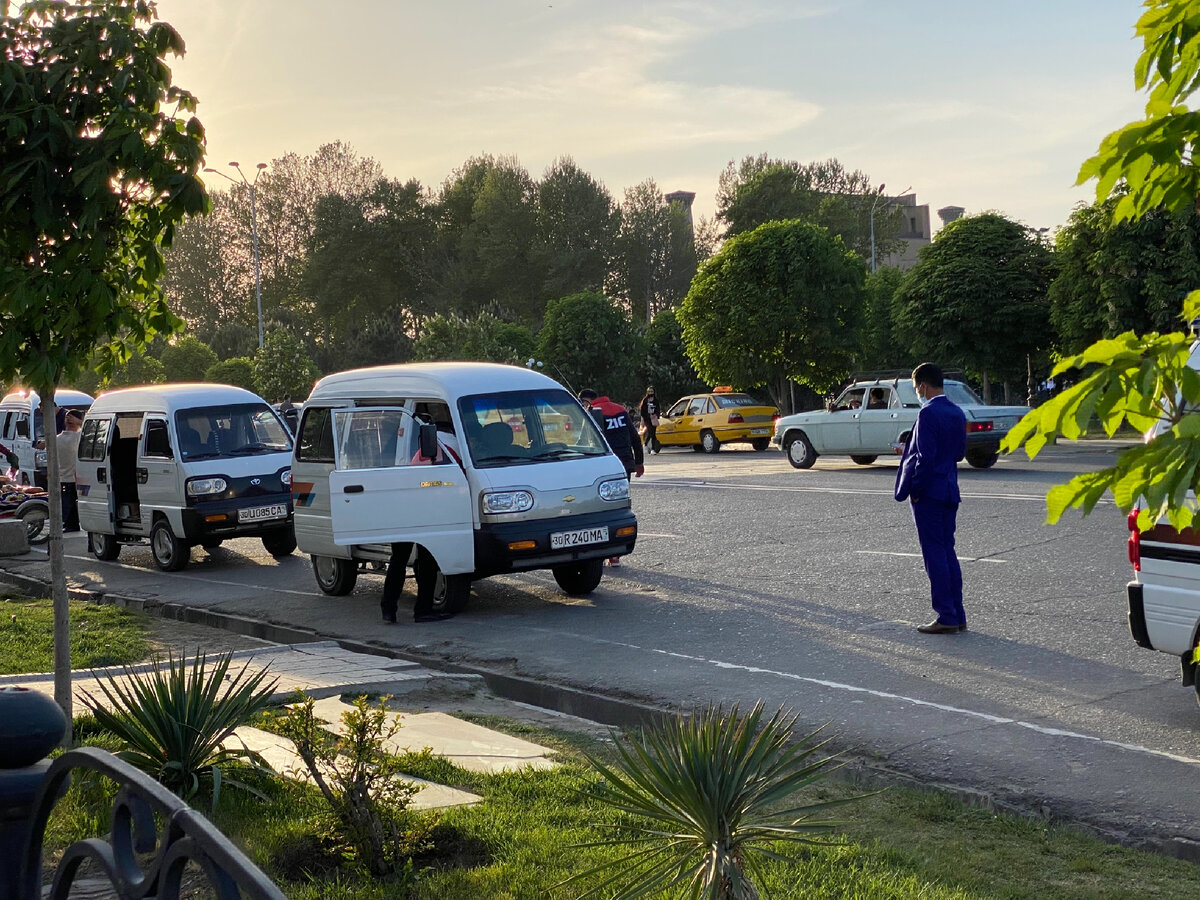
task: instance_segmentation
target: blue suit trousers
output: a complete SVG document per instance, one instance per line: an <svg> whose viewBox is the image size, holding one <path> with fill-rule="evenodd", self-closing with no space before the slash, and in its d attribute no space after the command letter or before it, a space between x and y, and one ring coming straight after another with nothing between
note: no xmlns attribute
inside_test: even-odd
<svg viewBox="0 0 1200 900"><path fill-rule="evenodd" d="M961 568L955 550L955 533L958 504L924 499L911 503L926 572L930 580L932 605L939 621L948 625L967 625L963 601L963 584Z"/></svg>

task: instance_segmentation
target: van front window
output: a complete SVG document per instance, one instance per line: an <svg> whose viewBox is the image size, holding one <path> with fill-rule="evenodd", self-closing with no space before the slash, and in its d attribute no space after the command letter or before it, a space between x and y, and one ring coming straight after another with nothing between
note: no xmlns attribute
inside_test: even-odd
<svg viewBox="0 0 1200 900"><path fill-rule="evenodd" d="M178 411L174 417L179 438L181 458L186 461L214 458L226 458L286 451L290 451L292 446L289 434L274 412L264 402L233 405L191 408Z"/></svg>
<svg viewBox="0 0 1200 900"><path fill-rule="evenodd" d="M570 394L560 388L543 390L500 392L462 397L458 404L470 456L476 468L486 468L537 463L604 455L609 452L606 443L590 417Z"/></svg>

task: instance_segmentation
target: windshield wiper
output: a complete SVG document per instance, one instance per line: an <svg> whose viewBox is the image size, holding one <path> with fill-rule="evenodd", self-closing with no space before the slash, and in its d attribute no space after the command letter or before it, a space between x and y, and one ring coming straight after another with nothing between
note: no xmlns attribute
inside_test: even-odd
<svg viewBox="0 0 1200 900"><path fill-rule="evenodd" d="M584 456L603 455L603 451L589 450L574 448L556 448L543 451L533 455L531 458L537 460L562 458L566 456Z"/></svg>
<svg viewBox="0 0 1200 900"><path fill-rule="evenodd" d="M206 459L217 458L220 454L216 452L204 451L205 452L189 453L184 454L187 461L192 461Z"/></svg>
<svg viewBox="0 0 1200 900"><path fill-rule="evenodd" d="M525 455L497 454L499 455L489 455L478 460L479 464L484 464L503 461L528 461L532 457Z"/></svg>
<svg viewBox="0 0 1200 900"><path fill-rule="evenodd" d="M244 445L233 449L227 452L234 455L252 454L271 450L267 445L260 443L253 443Z"/></svg>

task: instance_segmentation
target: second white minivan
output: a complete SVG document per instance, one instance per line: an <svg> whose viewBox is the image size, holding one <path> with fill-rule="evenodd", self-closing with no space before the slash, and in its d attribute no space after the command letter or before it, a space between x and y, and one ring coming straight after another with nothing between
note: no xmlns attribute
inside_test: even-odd
<svg viewBox="0 0 1200 900"><path fill-rule="evenodd" d="M0 399L0 441L17 455L18 463L14 471L17 484L32 484L44 488L48 487L46 450L37 446L44 440L42 414L38 394L34 391L18 389ZM93 401L91 396L83 392L67 388L60 388L54 392L59 430L65 413L71 409L84 415Z"/></svg>
<svg viewBox="0 0 1200 900"><path fill-rule="evenodd" d="M101 560L117 559L122 544L149 541L155 563L166 572L186 567L193 545L213 549L230 537L258 537L273 556L287 556L296 546L292 525L290 433L274 410L255 393L236 387L212 384L173 384L131 388L104 393L93 403L84 421L79 444L76 484L81 528L88 533L91 552Z"/></svg>

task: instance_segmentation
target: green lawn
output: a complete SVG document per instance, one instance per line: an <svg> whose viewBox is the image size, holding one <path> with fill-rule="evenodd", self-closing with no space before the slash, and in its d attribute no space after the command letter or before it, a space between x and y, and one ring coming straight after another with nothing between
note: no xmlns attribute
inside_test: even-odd
<svg viewBox="0 0 1200 900"><path fill-rule="evenodd" d="M146 636L145 617L141 614L111 606L72 602L70 607L71 653L72 666L75 670L140 662L148 657L151 648ZM0 593L0 674L45 673L53 670L53 611L50 599L29 599L10 593Z"/></svg>

